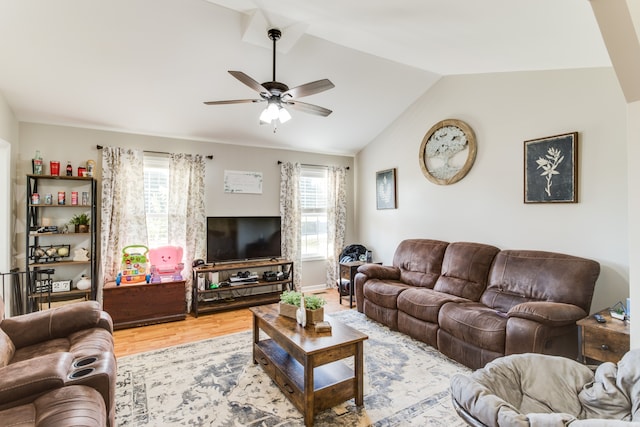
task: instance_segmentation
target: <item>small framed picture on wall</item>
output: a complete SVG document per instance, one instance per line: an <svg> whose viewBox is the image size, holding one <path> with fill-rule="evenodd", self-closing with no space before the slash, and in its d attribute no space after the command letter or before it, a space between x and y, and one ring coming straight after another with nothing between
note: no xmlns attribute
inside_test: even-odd
<svg viewBox="0 0 640 427"><path fill-rule="evenodd" d="M578 132L564 134L531 140L524 141L524 203L578 203Z"/></svg>
<svg viewBox="0 0 640 427"><path fill-rule="evenodd" d="M376 172L376 206L378 210L383 209L396 209L396 168Z"/></svg>

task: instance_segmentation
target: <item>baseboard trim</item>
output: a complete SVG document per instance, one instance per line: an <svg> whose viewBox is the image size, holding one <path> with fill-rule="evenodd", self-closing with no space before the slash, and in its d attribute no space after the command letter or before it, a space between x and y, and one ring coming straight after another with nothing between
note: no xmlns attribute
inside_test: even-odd
<svg viewBox="0 0 640 427"><path fill-rule="evenodd" d="M328 289L325 284L319 284L317 285L311 285L303 287L301 290L304 293L317 293L326 291Z"/></svg>

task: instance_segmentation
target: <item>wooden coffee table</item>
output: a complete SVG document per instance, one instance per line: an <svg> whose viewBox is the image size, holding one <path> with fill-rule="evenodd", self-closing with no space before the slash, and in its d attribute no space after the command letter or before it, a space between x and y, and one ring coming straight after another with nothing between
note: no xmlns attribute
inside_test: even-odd
<svg viewBox="0 0 640 427"><path fill-rule="evenodd" d="M312 426L315 414L352 398L358 406L363 406L363 352L364 342L368 336L335 320L331 320L332 332L316 333L313 324L303 328L293 319L279 315L278 304L249 308L253 313L253 353L254 363L261 364L265 371L304 416L305 426ZM349 368L340 360L354 356L354 368ZM267 335L267 339L260 339L260 331Z"/></svg>

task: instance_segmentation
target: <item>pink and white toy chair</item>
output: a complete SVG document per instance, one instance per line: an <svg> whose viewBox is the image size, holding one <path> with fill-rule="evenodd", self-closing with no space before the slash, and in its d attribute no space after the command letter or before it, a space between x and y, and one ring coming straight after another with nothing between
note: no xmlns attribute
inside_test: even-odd
<svg viewBox="0 0 640 427"><path fill-rule="evenodd" d="M150 249L148 255L151 266L151 283L157 283L173 281L180 281L184 280L181 273L184 268L184 265L182 261L183 252L183 248L178 246L164 246L153 249Z"/></svg>

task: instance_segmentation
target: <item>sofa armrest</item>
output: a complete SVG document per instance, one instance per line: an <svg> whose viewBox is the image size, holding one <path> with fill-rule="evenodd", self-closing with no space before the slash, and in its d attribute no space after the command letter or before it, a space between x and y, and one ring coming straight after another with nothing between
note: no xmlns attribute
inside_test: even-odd
<svg viewBox="0 0 640 427"><path fill-rule="evenodd" d="M112 332L112 322L104 316L104 312L97 301L83 301L41 311L25 314L2 320L0 327L10 338L16 347L20 348L57 338L63 338L74 332L99 327L109 327Z"/></svg>
<svg viewBox="0 0 640 427"><path fill-rule="evenodd" d="M102 310L100 314L100 320L99 318L98 323L96 326L104 329L109 331L109 332L113 334L113 322L112 318L107 311Z"/></svg>
<svg viewBox="0 0 640 427"><path fill-rule="evenodd" d="M355 288L356 307L357 311L362 313L364 309L364 294L363 289L366 282L371 279L386 280L400 280L400 269L392 266L383 266L379 264L368 263L358 267L357 273L354 278L354 284L351 285Z"/></svg>
<svg viewBox="0 0 640 427"><path fill-rule="evenodd" d="M58 352L14 363L0 368L0 409L21 404L25 401L30 401L35 396L64 385L74 360L73 354L68 352Z"/></svg>
<svg viewBox="0 0 640 427"><path fill-rule="evenodd" d="M390 266L384 266L377 264L369 263L358 267L358 273L362 273L369 277L367 279L394 280L400 280L400 269L396 267Z"/></svg>
<svg viewBox="0 0 640 427"><path fill-rule="evenodd" d="M583 318L589 315L581 308L571 304L552 302L527 302L518 304L510 309L506 315L510 318L515 317L534 321L549 326L562 326L574 324L578 320Z"/></svg>

